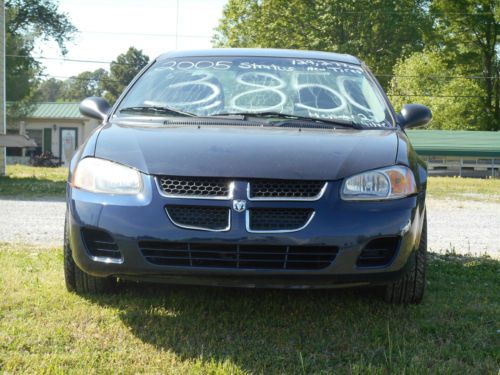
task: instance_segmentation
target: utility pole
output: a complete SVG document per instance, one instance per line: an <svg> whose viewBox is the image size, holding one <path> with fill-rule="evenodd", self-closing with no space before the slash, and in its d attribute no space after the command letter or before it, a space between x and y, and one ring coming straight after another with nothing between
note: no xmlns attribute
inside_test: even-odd
<svg viewBox="0 0 500 375"><path fill-rule="evenodd" d="M5 5L4 0L0 0L0 134L6 134L6 81L5 79L6 69L5 44L6 46L5 19ZM5 175L6 163L6 151L4 147L0 147L0 176Z"/></svg>
<svg viewBox="0 0 500 375"><path fill-rule="evenodd" d="M176 24L175 41L175 48L177 51L178 47L178 42L179 24L179 0L177 0L176 5ZM3 0L0 0L1 1Z"/></svg>

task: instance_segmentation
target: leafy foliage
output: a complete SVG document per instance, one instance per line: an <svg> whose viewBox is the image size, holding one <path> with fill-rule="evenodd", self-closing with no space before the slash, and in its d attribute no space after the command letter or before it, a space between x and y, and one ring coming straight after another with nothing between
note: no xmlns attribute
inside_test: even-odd
<svg viewBox="0 0 500 375"><path fill-rule="evenodd" d="M384 88L391 90L395 106L399 109L404 102L418 101L431 107L435 113L433 127L448 129L500 129L500 72L498 35L500 31L500 12L498 0L420 0L353 2L333 0L229 0L213 39L214 47L255 47L311 49L353 54L365 61L374 71ZM444 78L450 76L465 76L466 78ZM391 80L392 73L397 76Z"/></svg>
<svg viewBox="0 0 500 375"><path fill-rule="evenodd" d="M41 82L36 90L35 97L37 101L46 102L54 102L60 99L62 95L64 88L64 82L60 80L53 78L49 79Z"/></svg>
<svg viewBox="0 0 500 375"><path fill-rule="evenodd" d="M432 2L431 13L436 13L436 31L442 36L444 42L442 49L447 55L448 60L453 62L462 69L465 74L483 75L480 81L482 90L482 107L479 112L485 120L484 127L490 130L500 130L500 52L498 41L500 34L500 2L496 0L435 0Z"/></svg>
<svg viewBox="0 0 500 375"><path fill-rule="evenodd" d="M64 89L61 96L62 100L75 101L80 101L91 96L103 96L104 91L102 85L103 80L107 79L108 73L106 70L101 68L94 71L85 71L74 77L69 78L64 84Z"/></svg>
<svg viewBox="0 0 500 375"><path fill-rule="evenodd" d="M38 77L42 69L40 65L31 55L36 41L41 40L54 40L59 46L62 53L66 53L65 43L77 31L65 14L59 12L57 4L51 0L7 0L5 4L6 10L6 71L7 101L17 102L8 108L10 118L23 115L22 110L27 108L26 103L32 100Z"/></svg>
<svg viewBox="0 0 500 375"><path fill-rule="evenodd" d="M87 97L94 96L99 96L104 97L111 103L115 102L118 97L125 88L137 74L149 61L149 57L145 55L139 50L131 46L126 52L118 56L111 64L111 73L103 69L98 69L94 71L85 71L64 81L55 79L51 79L44 81L39 84L33 97L38 101L80 101Z"/></svg>
<svg viewBox="0 0 500 375"><path fill-rule="evenodd" d="M120 55L111 63L109 76L103 76L101 82L101 86L104 91L104 96L110 103L114 103L129 83L149 61L149 57L139 50L131 46L127 51L127 52Z"/></svg>
<svg viewBox="0 0 500 375"><path fill-rule="evenodd" d="M404 104L411 102L417 102L428 106L433 112L433 120L429 128L455 130L484 130L485 115L481 114L482 102L482 90L477 81L468 79L462 77L463 72L448 65L442 53L437 51L426 51L412 54L409 58L399 61L394 68L395 76L392 80L389 95L396 110L400 110Z"/></svg>
<svg viewBox="0 0 500 375"><path fill-rule="evenodd" d="M38 101L80 101L91 96L103 96L104 90L102 87L102 81L108 77L108 72L104 69L101 68L94 71L85 71L64 81L52 78L45 81L41 82L36 91L35 98Z"/></svg>
<svg viewBox="0 0 500 375"><path fill-rule="evenodd" d="M431 34L431 19L425 11L426 0L405 0L394 2L379 0L368 2L349 2L337 0L261 0L230 0L225 9L213 40L214 45L218 47L252 47L285 48L332 51L353 54L360 57L369 65L376 68L377 73L389 73L397 59L414 51L421 51L427 39ZM387 85L388 80L382 80L383 85Z"/></svg>
<svg viewBox="0 0 500 375"><path fill-rule="evenodd" d="M71 23L67 15L59 12L57 3L52 0L7 0L5 4L7 12L7 18L6 29L7 35L19 35L30 36L32 39L26 42L33 44L35 39L52 40L56 41L63 53L66 53L65 43L77 30Z"/></svg>

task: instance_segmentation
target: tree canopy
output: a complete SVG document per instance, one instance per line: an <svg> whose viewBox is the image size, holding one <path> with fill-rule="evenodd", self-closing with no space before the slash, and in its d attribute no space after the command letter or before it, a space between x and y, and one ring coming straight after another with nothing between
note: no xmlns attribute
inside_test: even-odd
<svg viewBox="0 0 500 375"><path fill-rule="evenodd" d="M104 90L102 86L102 81L108 77L108 72L104 69L101 68L94 71L85 71L75 76L69 78L63 81L53 78L51 78L41 82L38 87L34 96L37 101L80 101L87 97L94 96L104 96Z"/></svg>
<svg viewBox="0 0 500 375"><path fill-rule="evenodd" d="M436 31L442 38L441 50L445 53L447 61L452 62L463 74L483 77L476 80L480 82L482 101L481 115L487 123L483 127L492 130L500 130L500 47L498 41L500 34L500 2L496 0L433 0L430 13L435 15L436 21Z"/></svg>
<svg viewBox="0 0 500 375"><path fill-rule="evenodd" d="M498 34L500 30L500 13L498 0L408 0L394 1L376 0L368 2L333 0L229 0L224 10L213 40L215 47L255 47L309 49L353 54L362 59L376 75L384 88L390 90L391 98L397 110L405 102L419 101L430 106L435 112L434 127L452 129L500 129L500 73ZM455 75L454 79L444 78Z"/></svg>
<svg viewBox="0 0 500 375"><path fill-rule="evenodd" d="M77 30L71 23L67 15L59 12L57 3L51 0L7 0L5 4L6 10L6 74L7 100L14 103L9 109L9 115L13 116L24 107L26 102L31 100L39 75L42 70L41 66L32 55L36 40L53 40L58 44L62 53L66 52L65 43L70 40Z"/></svg>
<svg viewBox="0 0 500 375"><path fill-rule="evenodd" d="M101 86L104 92L104 96L110 103L114 103L126 87L132 80L149 61L149 57L135 47L130 47L125 53L121 54L111 63L109 76L102 77Z"/></svg>
<svg viewBox="0 0 500 375"><path fill-rule="evenodd" d="M250 47L283 48L330 51L353 54L361 58L378 73L383 74L390 73L397 59L414 51L421 51L430 35L432 21L426 10L428 0L405 0L397 1L375 0L368 2L358 2L334 0L230 0L226 6L213 40L214 45L218 47ZM382 84L387 85L389 79L384 79Z"/></svg>
<svg viewBox="0 0 500 375"><path fill-rule="evenodd" d="M41 82L40 83L35 93L34 97L37 101L48 102L54 102L61 99L63 94L65 82L61 80L54 78L50 78L46 80Z"/></svg>
<svg viewBox="0 0 500 375"><path fill-rule="evenodd" d="M388 93L396 110L400 110L405 103L417 102L428 106L433 112L433 120L428 128L455 130L487 130L486 125L487 116L481 112L482 106L482 89L477 80L465 79L460 70L449 66L444 56L441 52L435 50L415 53L406 59L402 59L395 65L394 70L395 77L391 80L391 86Z"/></svg>
<svg viewBox="0 0 500 375"><path fill-rule="evenodd" d="M110 72L102 68L94 71L85 71L64 81L53 78L40 82L33 96L36 101L80 101L89 96L98 96L105 97L110 103L114 103L118 97L129 83L137 74L149 61L149 57L134 47L130 47L125 53L119 55L111 64Z"/></svg>

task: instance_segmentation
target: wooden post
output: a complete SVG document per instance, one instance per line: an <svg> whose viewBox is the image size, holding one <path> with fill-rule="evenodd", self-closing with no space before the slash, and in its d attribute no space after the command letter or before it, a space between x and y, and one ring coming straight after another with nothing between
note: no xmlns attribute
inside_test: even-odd
<svg viewBox="0 0 500 375"><path fill-rule="evenodd" d="M5 76L6 66L5 48L6 41L5 26L5 5L4 0L0 0L0 134L6 134L6 89ZM4 147L0 147L0 176L5 174L6 164L6 151Z"/></svg>

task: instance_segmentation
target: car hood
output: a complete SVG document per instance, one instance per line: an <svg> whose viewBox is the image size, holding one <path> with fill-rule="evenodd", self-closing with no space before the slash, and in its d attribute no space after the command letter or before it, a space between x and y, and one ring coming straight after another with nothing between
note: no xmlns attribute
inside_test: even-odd
<svg viewBox="0 0 500 375"><path fill-rule="evenodd" d="M319 180L335 180L364 171L395 164L398 141L396 130L308 129L239 126L241 127L219 126L150 126L132 126L115 123L110 123L103 127L97 139L95 156L133 167L147 174L188 176L248 178L261 178Z"/></svg>

